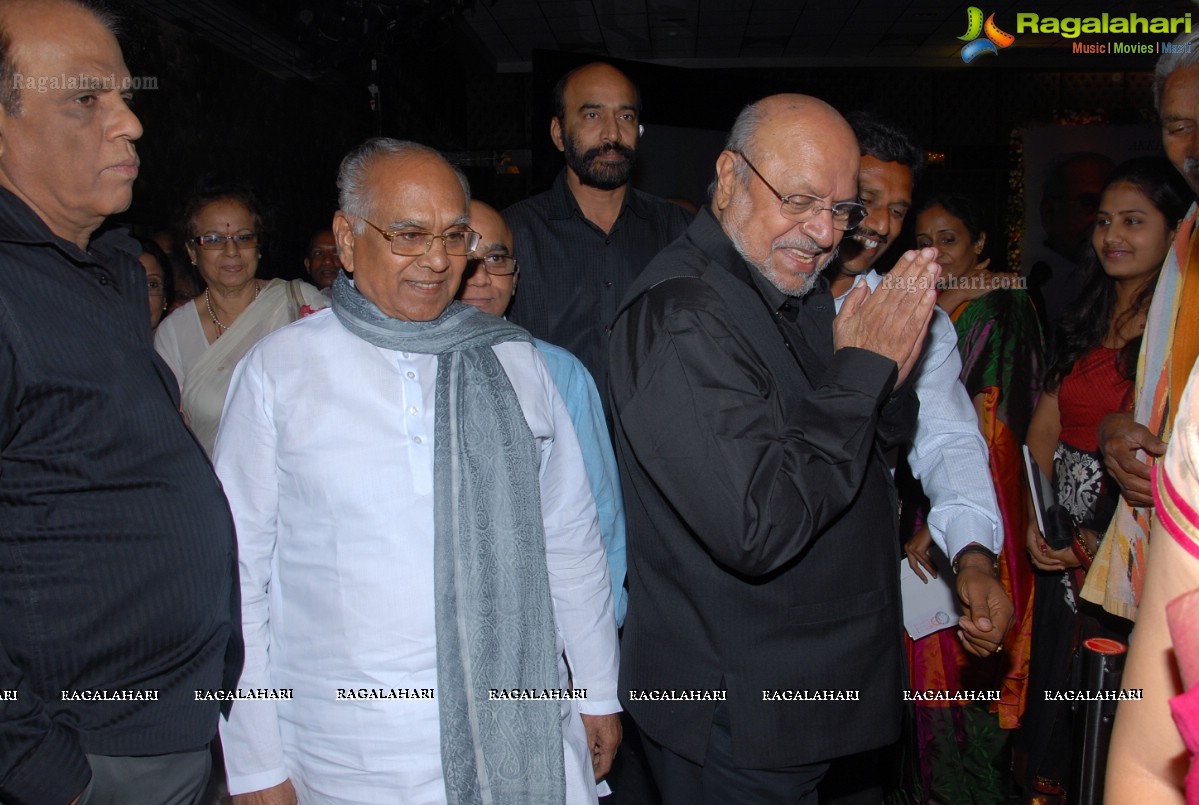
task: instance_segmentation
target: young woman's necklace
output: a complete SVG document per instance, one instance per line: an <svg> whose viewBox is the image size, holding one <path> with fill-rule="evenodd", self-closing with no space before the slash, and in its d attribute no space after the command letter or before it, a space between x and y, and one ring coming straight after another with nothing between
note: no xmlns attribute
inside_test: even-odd
<svg viewBox="0 0 1199 805"><path fill-rule="evenodd" d="M211 320L216 328L216 338L219 338L229 328L225 325L216 317L211 304L209 289L207 287L204 293L206 308ZM260 288L259 284L255 279L254 288L254 301L258 298Z"/></svg>

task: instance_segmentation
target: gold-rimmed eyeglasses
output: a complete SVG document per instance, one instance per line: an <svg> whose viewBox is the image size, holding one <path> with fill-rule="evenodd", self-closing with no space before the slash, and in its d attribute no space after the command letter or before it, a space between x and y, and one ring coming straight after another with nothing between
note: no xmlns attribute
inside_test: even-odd
<svg viewBox="0 0 1199 805"><path fill-rule="evenodd" d="M428 253L432 247L434 240L440 240L447 255L454 256L466 256L478 245L481 235L468 227L435 234L423 230L406 228L386 230L364 218L360 219L390 242L392 253L401 256L418 256Z"/></svg>
<svg viewBox="0 0 1199 805"><path fill-rule="evenodd" d="M831 213L833 228L842 231L852 231L866 218L868 212L865 206L856 202L838 202L826 207L819 197L807 194L797 194L783 195L762 175L745 154L738 151L731 151L743 160L750 169L780 202L782 215L798 223L809 221L827 209Z"/></svg>

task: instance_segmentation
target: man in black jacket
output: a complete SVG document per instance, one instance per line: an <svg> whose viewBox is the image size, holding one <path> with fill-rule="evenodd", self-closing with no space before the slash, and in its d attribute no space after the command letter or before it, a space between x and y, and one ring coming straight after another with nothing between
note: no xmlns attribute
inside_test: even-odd
<svg viewBox="0 0 1199 805"><path fill-rule="evenodd" d="M934 251L905 254L887 282L871 295L864 286L850 293L837 316L821 271L866 211L857 201L858 146L849 125L830 107L814 98L784 94L763 99L742 112L718 161L712 205L699 214L685 236L659 254L632 286L613 329L610 386L629 523L630 601L622 648L621 688L625 706L646 736L649 758L666 803L815 802L814 790L831 759L887 744L898 737L903 681L895 492L883 453L911 436L917 405L906 380L919 352L936 297ZM1002 603L980 594L963 632L995 649L1005 628L982 616L1002 612ZM978 589L993 592L988 558L962 550L962 572L978 574Z"/></svg>
<svg viewBox="0 0 1199 805"><path fill-rule="evenodd" d="M137 243L119 230L92 237L107 216L128 208L139 165L134 144L143 130L128 105L133 85L107 16L72 0L6 1L0 7L0 801L10 805L65 805L69 803L195 803L207 782L221 690L233 686L242 665L234 532L230 513L212 467L180 417L177 385L151 345L145 277Z"/></svg>

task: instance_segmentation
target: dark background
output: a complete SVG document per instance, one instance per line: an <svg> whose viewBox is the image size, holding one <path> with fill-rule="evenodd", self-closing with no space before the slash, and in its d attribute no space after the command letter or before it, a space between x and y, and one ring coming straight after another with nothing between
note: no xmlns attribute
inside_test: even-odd
<svg viewBox="0 0 1199 805"><path fill-rule="evenodd" d="M780 56L764 66L760 58L692 59L676 59L682 66L610 58L599 45L579 43L571 51L530 49L515 73L479 38L476 14L500 14L506 2L534 4L543 12L553 0L411 0L370 4L351 0L228 2L191 2L185 15L168 0L149 0L120 7L127 22L123 43L131 73L157 80L157 89L139 91L135 107L146 129L138 148L144 162L131 209L120 218L142 235L168 227L192 188L205 179L238 179L252 183L270 211L263 273L296 277L311 231L328 224L336 205L335 175L341 156L364 138L381 133L439 147L463 163L478 197L501 207L547 187L562 163L548 136L552 86L565 70L600 57L621 67L641 86L645 132L635 184L652 192L702 202L721 137L743 104L779 90L813 94L844 110L864 108L884 113L911 129L925 148L944 157L929 173L923 188L950 186L971 193L1000 220L1020 188L1010 140L1015 129L1074 120L1140 123L1154 120L1150 90L1154 56L1124 56L1114 60L1070 54L1066 41L1004 51L963 65L954 36L927 36L945 54L906 58ZM1178 13L1197 10L1189 3L1111 3L1111 12ZM232 33L226 16L236 11L266 38ZM504 152L513 156L520 173L499 173L494 166ZM957 30L959 5L950 0L942 28ZM790 3L799 9L831 4ZM923 0L908 6L939 6ZM1087 3L1095 15L1102 4Z"/></svg>

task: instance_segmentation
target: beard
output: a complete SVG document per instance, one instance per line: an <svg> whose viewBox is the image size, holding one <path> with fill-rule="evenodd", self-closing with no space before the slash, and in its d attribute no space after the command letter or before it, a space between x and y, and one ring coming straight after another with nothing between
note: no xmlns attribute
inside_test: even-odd
<svg viewBox="0 0 1199 805"><path fill-rule="evenodd" d="M800 299L815 289L820 275L832 265L838 254L839 245L831 250L813 271L797 275L783 273L766 262L759 262L751 257L741 239L740 232L741 215L740 210L728 210L721 222L735 249L742 258L755 269L773 286L783 294ZM813 241L799 237L792 236L775 240L771 245L771 251L781 248L794 248L812 252L820 252L820 246Z"/></svg>
<svg viewBox="0 0 1199 805"><path fill-rule="evenodd" d="M573 137L568 134L563 138L565 159L566 163L579 179L582 184L602 190L614 190L628 183L635 163L636 153L635 149L619 143L614 143L589 149L584 152L580 151ZM600 156L615 153L625 157L623 162L610 163L599 160Z"/></svg>
<svg viewBox="0 0 1199 805"><path fill-rule="evenodd" d="M757 270L768 282L785 295L797 298L801 298L809 294L815 287L820 276L833 262L839 250L835 247L813 271L797 276L784 274L767 263L760 263L750 258L737 238L732 239L734 247L744 260ZM812 243L786 241L773 243L772 248L812 248Z"/></svg>

